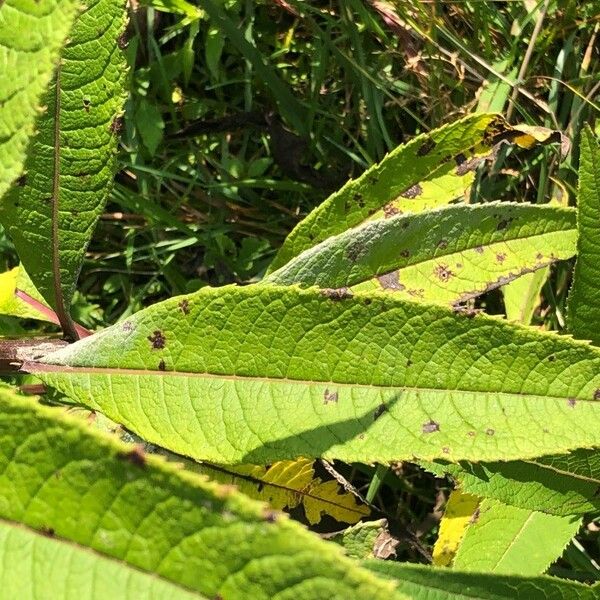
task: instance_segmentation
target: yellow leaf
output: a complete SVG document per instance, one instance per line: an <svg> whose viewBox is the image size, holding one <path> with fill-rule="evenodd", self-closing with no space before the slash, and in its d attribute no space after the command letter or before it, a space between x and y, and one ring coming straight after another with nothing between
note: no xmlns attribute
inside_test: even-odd
<svg viewBox="0 0 600 600"><path fill-rule="evenodd" d="M433 550L433 564L437 566L449 566L454 558L463 537L469 524L475 520L477 510L480 500L478 497L469 494L463 493L458 490L454 490L451 494L448 500L443 518L440 525L439 534Z"/></svg>
<svg viewBox="0 0 600 600"><path fill-rule="evenodd" d="M0 314L17 317L41 320L50 320L43 313L37 310L19 298L16 294L17 289L25 292L35 300L43 303L41 296L34 286L26 272L20 267L16 267L8 271L0 274Z"/></svg>
<svg viewBox="0 0 600 600"><path fill-rule="evenodd" d="M204 463L198 466L201 472L220 482L235 484L244 493L253 498L267 502L275 509L289 511L302 505L308 523L312 525L318 524L324 515L334 518L338 522L354 524L370 514L370 509L358 501L355 495L347 491L334 479L324 481L315 475L314 460L300 459L292 461L279 461L268 467L252 465L220 466Z"/></svg>

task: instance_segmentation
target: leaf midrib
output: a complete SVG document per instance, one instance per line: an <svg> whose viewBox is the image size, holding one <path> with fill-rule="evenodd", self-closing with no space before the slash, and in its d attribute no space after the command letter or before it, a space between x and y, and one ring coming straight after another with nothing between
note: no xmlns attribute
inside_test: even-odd
<svg viewBox="0 0 600 600"><path fill-rule="evenodd" d="M240 381L258 381L268 383L281 383L301 386L332 385L353 389L357 388L406 391L413 392L445 393L452 392L461 393L498 394L521 397L540 397L553 400L565 400L568 396L557 396L546 393L526 393L510 391L455 388L433 388L401 385L348 383L329 380L312 380L294 379L283 377L247 376L179 371L168 371L144 369L135 369L108 367L76 367L37 362L24 362L21 367L21 371L32 374L45 373L54 373L70 375L114 375L174 377ZM598 403L599 400L579 398L575 398L577 402Z"/></svg>

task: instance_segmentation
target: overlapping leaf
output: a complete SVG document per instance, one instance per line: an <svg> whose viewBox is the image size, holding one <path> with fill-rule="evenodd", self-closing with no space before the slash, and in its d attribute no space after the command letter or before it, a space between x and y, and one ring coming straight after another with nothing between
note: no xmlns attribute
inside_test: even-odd
<svg viewBox="0 0 600 600"><path fill-rule="evenodd" d="M9 186L21 173L29 138L33 132L35 120L42 108L40 99L55 70L58 54L70 30L80 4L77 0L6 0L0 4L0 199Z"/></svg>
<svg viewBox="0 0 600 600"><path fill-rule="evenodd" d="M433 568L388 561L366 560L363 565L380 575L386 576L397 581L401 591L416 600L427 598L438 600L463 600L467 599L480 600L595 600L600 592L600 583L590 586L571 581L542 576L529 578L514 576L503 576L487 574L463 573L444 568Z"/></svg>
<svg viewBox="0 0 600 600"><path fill-rule="evenodd" d="M21 267L16 267L6 272L0 274L0 314L24 318L43 320L50 320L47 311L38 309L22 299L17 293L23 292L33 299L33 303L39 303L39 307L47 309L43 303L43 300L27 274Z"/></svg>
<svg viewBox="0 0 600 600"><path fill-rule="evenodd" d="M600 263L598 259L600 252L600 147L596 138L589 128L583 128L581 135L581 151L579 172L578 219L579 236L578 241L578 254L568 306L568 321L570 329L576 337L593 341L597 346L600 342L600 331L598 327L600 320Z"/></svg>
<svg viewBox="0 0 600 600"><path fill-rule="evenodd" d="M524 147L561 140L561 136L556 132L542 128L512 127L498 114L474 114L426 134L419 136L388 154L381 163L372 167L357 179L349 182L308 215L290 234L279 251L270 268L270 273L281 267L303 251L368 219L406 212L418 212L424 209L444 205L463 196L473 180L476 167L484 160L493 155L497 143L511 141Z"/></svg>
<svg viewBox="0 0 600 600"><path fill-rule="evenodd" d="M2 594L6 597L64 597L63 592L80 597L109 598L113 597L265 599L278 598L357 598L386 600L407 597L394 591L398 584L381 579L347 559L337 545L325 542L281 514L243 496L231 486L220 486L110 438L95 434L78 419L68 419L30 400L18 399L4 389L0 389L0 555L9 569L1 569Z"/></svg>
<svg viewBox="0 0 600 600"><path fill-rule="evenodd" d="M146 309L117 325L24 367L81 404L100 411L150 441L193 458L224 464L268 464L301 456L384 463L394 460L415 458L487 461L532 457L600 444L597 420L600 415L600 351L584 343L511 325L490 317L458 314L441 307L401 301L384 294L356 294L348 299L325 291L269 286L206 288L192 295L174 298Z"/></svg>
<svg viewBox="0 0 600 600"><path fill-rule="evenodd" d="M426 469L441 476L449 474L456 480L463 491L499 500L504 503L530 510L537 510L561 516L600 512L600 454L595 450L578 450L569 454L539 457L534 460L499 462L480 464L462 463L458 465L439 462L423 464Z"/></svg>
<svg viewBox="0 0 600 600"><path fill-rule="evenodd" d="M43 99L46 110L36 120L37 135L30 141L24 173L0 204L0 219L13 240L22 263L45 300L57 312L68 335L76 339L77 335L68 317L69 306L86 248L101 212L114 175L118 115L124 99L125 62L118 45L126 19L124 2L117 0L86 0L84 12L79 15L69 35L69 40L62 50L56 74ZM37 67L34 63L24 75L27 79Z"/></svg>
<svg viewBox="0 0 600 600"><path fill-rule="evenodd" d="M575 211L556 207L503 203L471 206L467 205L446 207L417 214L396 216L386 220L372 221L333 237L306 251L266 278L265 282L286 285L295 284L333 288L352 287L357 290L388 290L401 297L449 304L464 301L515 279L521 275L543 268L556 260L570 258L575 253L576 241Z"/></svg>

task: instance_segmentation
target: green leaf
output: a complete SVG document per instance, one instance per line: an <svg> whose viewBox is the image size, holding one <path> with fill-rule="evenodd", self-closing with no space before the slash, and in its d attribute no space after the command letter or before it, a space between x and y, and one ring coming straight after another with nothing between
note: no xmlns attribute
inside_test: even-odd
<svg viewBox="0 0 600 600"><path fill-rule="evenodd" d="M526 325L530 324L532 318L536 308L539 306L541 290L550 272L550 268L546 267L525 275L506 285L503 289L503 295L507 319L510 321L516 321Z"/></svg>
<svg viewBox="0 0 600 600"><path fill-rule="evenodd" d="M73 543L48 537L48 532L38 532L7 521L0 520L0 556L5 564L10 564L10 568L0 569L0 588L5 598L33 599L44 598L72 598L76 595L87 600L114 598L136 600L141 598L152 600L198 599L202 596L165 581L89 551Z"/></svg>
<svg viewBox="0 0 600 600"><path fill-rule="evenodd" d="M49 315L49 309L44 305L43 300L27 274L22 267L16 267L8 271L0 274L0 314L29 319L52 321ZM35 302L39 303L40 310L23 300L17 293L23 292Z"/></svg>
<svg viewBox="0 0 600 600"><path fill-rule="evenodd" d="M344 556L340 547L325 542L282 514L243 496L231 486L220 486L126 444L90 430L81 419L63 417L58 410L41 406L29 399L20 399L0 388L0 556L12 569L2 569L0 580L8 586L42 585L45 596L58 599L67 585L69 594L88 598L84 585L93 586L96 597L108 599L119 580L139 590L138 598L153 597L194 597L267 600L273 598L332 598L399 599L405 596L394 593L395 582L380 579ZM7 597L22 597L23 587L13 587L19 593L6 595L4 584L2 590ZM28 566L36 568L21 579L15 579ZM39 537L43 532L50 537L44 542ZM48 566L42 560L52 554ZM106 573L95 572L106 567Z"/></svg>
<svg viewBox="0 0 600 600"><path fill-rule="evenodd" d="M429 600L463 600L467 599L480 600L595 600L600 592L600 583L591 586L547 576L532 577L504 576L476 573L462 573L444 568L435 568L385 561L367 560L362 563L365 567L382 576L386 576L397 581L399 590L411 598L418 600L425 598Z"/></svg>
<svg viewBox="0 0 600 600"><path fill-rule="evenodd" d="M598 285L600 274L600 267L597 256L600 245L600 148L597 140L589 127L583 127L581 134L581 150L579 172L578 217L579 236L578 241L578 254L568 306L568 322L570 330L577 338L590 340L597 345L600 344L600 332L597 327L600 320L600 289Z"/></svg>
<svg viewBox="0 0 600 600"><path fill-rule="evenodd" d="M68 42L62 50L57 73L43 100L48 109L38 117L36 124L38 134L31 140L25 165L25 176L9 192L0 205L0 220L12 238L20 258L31 279L46 301L58 314L66 334L76 339L76 333L68 315L70 303L87 246L104 205L116 167L115 156L119 113L124 97L125 62L117 43L124 29L126 14L124 2L113 0L87 0L85 11L79 15L70 33Z"/></svg>
<svg viewBox="0 0 600 600"><path fill-rule="evenodd" d="M332 541L341 545L349 557L357 559L378 558L386 559L395 554L395 549L399 541L392 537L388 530L388 524L386 519L379 519L379 520L367 522L362 522L346 529L329 538Z"/></svg>
<svg viewBox="0 0 600 600"><path fill-rule="evenodd" d="M600 432L596 425L600 412L600 350L571 339L510 324L482 315L457 314L442 307L402 301L385 294L340 295L338 291L260 286L229 286L171 299L139 312L121 323L24 367L75 401L102 412L149 441L194 458L222 464L265 464L303 456L378 463L417 458L485 461L527 458L600 444Z"/></svg>
<svg viewBox="0 0 600 600"><path fill-rule="evenodd" d="M353 287L357 290L388 290L400 297L450 304L462 302L550 264L555 260L570 258L575 253L576 241L575 210L523 204L491 203L484 205L466 205L445 207L416 214L395 216L386 220L372 221L333 237L307 250L266 278L265 282L286 285L297 283L305 287L314 285L331 288Z"/></svg>
<svg viewBox="0 0 600 600"><path fill-rule="evenodd" d="M491 499L484 499L463 538L453 562L453 568L465 571L532 576L542 574L560 556L567 545L580 528L582 519L570 516L558 516L506 505Z"/></svg>
<svg viewBox="0 0 600 600"><path fill-rule="evenodd" d="M512 127L498 114L474 114L426 134L420 135L389 153L381 163L370 168L356 180L350 181L309 214L289 235L271 265L268 272L273 272L310 247L361 223L369 218L406 212L419 212L424 209L440 206L463 197L474 178L474 171L481 162L494 154L496 144L512 140L520 146L529 147L536 143L549 143L561 137L550 130L539 128Z"/></svg>
<svg viewBox="0 0 600 600"><path fill-rule="evenodd" d="M497 499L504 503L530 510L537 510L560 516L573 515L581 515L600 511L600 455L597 450L578 450L569 454L541 457L524 462L515 461L475 464L462 463L455 465L440 462L434 463L421 463L424 468L440 476L449 474L456 480L463 491L478 495Z"/></svg>
<svg viewBox="0 0 600 600"><path fill-rule="evenodd" d="M59 52L70 30L80 4L77 0L6 0L0 4L0 120L0 199L4 195L10 185L21 173L29 139L34 131L36 118L41 110L40 99L54 72Z"/></svg>

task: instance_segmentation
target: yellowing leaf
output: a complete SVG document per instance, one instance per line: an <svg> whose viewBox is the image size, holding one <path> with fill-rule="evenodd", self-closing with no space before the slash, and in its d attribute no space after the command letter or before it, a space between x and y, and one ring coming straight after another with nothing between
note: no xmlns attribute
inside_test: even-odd
<svg viewBox="0 0 600 600"><path fill-rule="evenodd" d="M275 509L290 510L302 505L307 521L312 525L318 524L325 514L340 522L354 524L370 514L370 509L358 502L356 496L346 490L334 479L324 481L315 475L314 461L307 459L299 459L292 461L279 461L268 467L252 465L218 466L204 463L198 468L201 472L220 482L233 483L248 496L267 502Z"/></svg>
<svg viewBox="0 0 600 600"><path fill-rule="evenodd" d="M17 317L49 321L49 317L39 310L37 310L29 304L17 296L16 291L20 290L37 301L43 304L42 298L34 286L26 272L20 267L16 267L8 271L0 274L0 314Z"/></svg>
<svg viewBox="0 0 600 600"><path fill-rule="evenodd" d="M458 490L454 490L451 494L447 503L444 515L441 522L438 538L435 544L432 557L434 566L449 566L454 558L467 529L475 514L480 501L478 497L462 492Z"/></svg>

